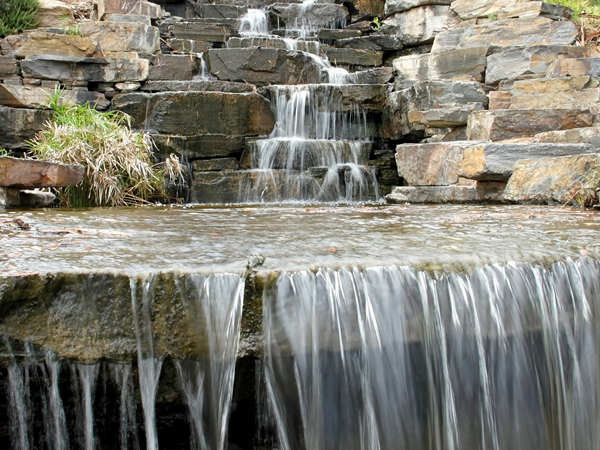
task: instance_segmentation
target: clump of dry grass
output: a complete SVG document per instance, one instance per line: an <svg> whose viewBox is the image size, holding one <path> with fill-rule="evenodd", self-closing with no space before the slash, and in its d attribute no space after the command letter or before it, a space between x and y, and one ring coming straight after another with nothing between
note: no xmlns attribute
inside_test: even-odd
<svg viewBox="0 0 600 450"><path fill-rule="evenodd" d="M97 111L88 105L60 105L60 91L55 91L49 105L54 111L53 119L29 144L36 158L69 164L82 164L85 168L83 180L79 185L55 189L61 205L70 207L91 206L130 206L148 203L152 199L165 199L165 180L185 180L184 170L176 156L172 155L164 162L157 165L153 163L152 142L148 134L131 130L129 115L115 111L103 113Z"/></svg>

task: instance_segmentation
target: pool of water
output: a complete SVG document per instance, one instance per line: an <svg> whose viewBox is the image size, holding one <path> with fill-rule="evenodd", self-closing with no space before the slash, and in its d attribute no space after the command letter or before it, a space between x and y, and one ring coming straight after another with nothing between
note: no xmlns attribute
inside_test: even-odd
<svg viewBox="0 0 600 450"><path fill-rule="evenodd" d="M133 274L149 271L242 272L247 266L250 256L260 254L265 258L262 268L270 270L294 270L318 267L361 267L381 265L477 264L514 261L532 261L600 254L600 213L574 208L518 206L421 206L409 205L323 206L319 205L245 206L207 206L83 209L9 210L0 212L0 274L47 273L66 271L118 271Z"/></svg>

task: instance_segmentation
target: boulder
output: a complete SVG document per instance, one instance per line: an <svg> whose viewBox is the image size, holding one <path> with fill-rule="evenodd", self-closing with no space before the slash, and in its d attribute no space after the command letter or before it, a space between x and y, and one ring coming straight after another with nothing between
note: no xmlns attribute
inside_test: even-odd
<svg viewBox="0 0 600 450"><path fill-rule="evenodd" d="M145 54L152 54L160 50L159 40L160 38L158 28L140 23L128 22L99 22L91 21L84 22L79 26L84 37L88 38L97 43L102 52L137 52Z"/></svg>
<svg viewBox="0 0 600 450"><path fill-rule="evenodd" d="M486 84L494 85L503 80L515 80L527 76L539 78L545 77L549 67L554 61L566 58L584 58L590 56L591 52L590 48L585 46L541 45L533 45L535 46L517 47L503 49L492 54L487 57L487 67L485 75L485 80Z"/></svg>
<svg viewBox="0 0 600 450"><path fill-rule="evenodd" d="M24 160L24 159L2 156L0 159L0 186L6 187L29 188L37 188L67 186L75 185L81 182L84 172L84 167L80 165L69 165L36 160Z"/></svg>
<svg viewBox="0 0 600 450"><path fill-rule="evenodd" d="M386 17L392 15L392 14L406 11L423 6L436 5L450 5L452 2L452 0L388 0L385 4L385 8L384 13Z"/></svg>
<svg viewBox="0 0 600 450"><path fill-rule="evenodd" d="M592 110L566 109L539 109L535 110L498 109L486 111L475 111L470 115L467 127L468 136L470 140L484 140L499 141L521 137L533 136L538 133L547 131L586 127L592 126L597 121L597 112Z"/></svg>
<svg viewBox="0 0 600 450"><path fill-rule="evenodd" d="M558 59L551 64L549 66L546 73L546 78L568 77L591 76L600 77L600 57L586 57L584 58L568 58Z"/></svg>
<svg viewBox="0 0 600 450"><path fill-rule="evenodd" d="M0 55L0 80L7 78L13 77L18 75L21 73L20 64L18 60L13 56L4 56Z"/></svg>
<svg viewBox="0 0 600 450"><path fill-rule="evenodd" d="M120 59L98 58L84 58L64 56L42 55L32 55L21 61L22 72L24 77L46 80L55 80L67 82L71 81L102 82L143 81L148 77L149 62L145 59Z"/></svg>
<svg viewBox="0 0 600 450"><path fill-rule="evenodd" d="M152 81L159 80L191 80L200 71L201 60L196 54L185 55L159 54L151 59L149 69L148 80Z"/></svg>
<svg viewBox="0 0 600 450"><path fill-rule="evenodd" d="M393 61L393 66L396 73L396 85L408 81L427 81L436 80L459 81L483 81L483 75L485 71L488 47L473 47L475 48L462 49L440 53L434 53L411 55L405 56L398 58Z"/></svg>
<svg viewBox="0 0 600 450"><path fill-rule="evenodd" d="M164 159L173 153L179 157L184 156L189 160L193 160L199 158L212 158L234 156L239 156L245 150L245 137L220 134L207 134L188 136L182 136L157 134L151 135L156 147L156 156L161 159Z"/></svg>
<svg viewBox="0 0 600 450"><path fill-rule="evenodd" d="M94 0L95 20L103 20L106 14L128 14L141 15L153 19L157 19L161 17L162 13L161 7L154 3L142 0L132 0L128 1L118 0Z"/></svg>
<svg viewBox="0 0 600 450"><path fill-rule="evenodd" d="M19 149L25 147L25 142L32 140L39 131L43 128L45 124L51 117L51 112L38 109L33 109L15 108L0 106L0 147L8 149Z"/></svg>
<svg viewBox="0 0 600 450"><path fill-rule="evenodd" d="M391 194L386 195L386 201L393 204L416 203L429 203L433 204L448 203L466 203L497 202L501 201L505 183L492 183L484 182L479 183L475 186L407 186L395 187Z"/></svg>
<svg viewBox="0 0 600 450"><path fill-rule="evenodd" d="M506 181L511 176L516 160L561 156L587 154L596 152L596 148L589 144L557 144L535 143L484 143L465 148L460 166L460 173L463 177L476 180L495 181Z"/></svg>
<svg viewBox="0 0 600 450"><path fill-rule="evenodd" d="M257 94L241 94L189 91L191 92L168 92L151 94L145 93L129 93L116 96L113 100L114 108L123 111L131 116L136 127L151 131L157 134L196 135L207 133L212 134L225 134L237 136L246 135L265 135L271 132L276 122L268 100Z"/></svg>
<svg viewBox="0 0 600 450"><path fill-rule="evenodd" d="M382 52L369 50L363 50L348 48L328 48L326 52L328 58L334 65L341 66L361 66L365 67L372 66L378 66L382 65Z"/></svg>
<svg viewBox="0 0 600 450"><path fill-rule="evenodd" d="M595 154L580 155L520 160L515 163L513 173L507 184L504 194L504 199L513 202L544 204L557 202L561 204L584 204L587 197L597 198L595 191L600 170L600 155Z"/></svg>
<svg viewBox="0 0 600 450"><path fill-rule="evenodd" d="M504 19L511 18L544 16L556 20L570 20L573 16L573 11L566 7L540 1L518 0L495 0L491 2L488 0L454 0L452 4L451 8L462 20L485 19L491 16L495 19Z"/></svg>
<svg viewBox="0 0 600 450"><path fill-rule="evenodd" d="M30 55L42 54L81 57L85 57L92 56L96 50L96 44L88 38L74 35L70 35L51 33L43 31L39 31L28 34L26 42L16 50L15 55L19 58L24 58Z"/></svg>
<svg viewBox="0 0 600 450"><path fill-rule="evenodd" d="M459 141L455 142L416 144L401 144L396 147L396 160L398 175L404 179L410 186L435 186L454 185L459 182L460 166L463 156L464 149L474 145L474 141Z"/></svg>
<svg viewBox="0 0 600 450"><path fill-rule="evenodd" d="M65 22L69 22L73 15L73 8L68 4L59 0L39 0L38 9L38 13L39 27L52 27L61 28L65 26Z"/></svg>
<svg viewBox="0 0 600 450"><path fill-rule="evenodd" d="M395 51L400 50L405 46L401 38L397 36L392 36L379 33L375 33L367 36L349 38L345 39L339 39L335 41L335 48L348 48L372 51Z"/></svg>
<svg viewBox="0 0 600 450"><path fill-rule="evenodd" d="M445 29L446 25L449 8L447 5L427 5L408 10L401 13L397 13L383 20L381 27L382 33L393 35L399 38L404 44L413 46L431 42L436 35Z"/></svg>
<svg viewBox="0 0 600 450"><path fill-rule="evenodd" d="M0 105L18 108L43 108L48 106L52 91L36 86L15 86L0 84ZM83 90L72 90L62 89L59 105L82 105L88 103L100 110L107 110L111 103L106 99L102 93Z"/></svg>
<svg viewBox="0 0 600 450"><path fill-rule="evenodd" d="M277 49L210 49L208 61L211 71L219 80L240 81L247 82L261 86L269 84L303 84L318 83L322 80L321 67L313 57L301 52L293 52Z"/></svg>
<svg viewBox="0 0 600 450"><path fill-rule="evenodd" d="M221 92L236 93L248 93L253 91L253 87L245 83L232 82L215 80L191 80L187 81L148 81L142 85L141 90L148 92L183 91Z"/></svg>
<svg viewBox="0 0 600 450"><path fill-rule="evenodd" d="M437 35L432 48L432 52L437 52L479 46L508 47L513 46L550 45L571 45L575 43L578 32L576 25L570 21L556 21L544 17L511 19L498 20L478 25L469 25L464 28L446 31Z"/></svg>
<svg viewBox="0 0 600 450"><path fill-rule="evenodd" d="M556 131L552 131L536 134L533 139L534 142L543 143L579 143L590 144L597 148L600 148L600 127L591 127L587 128L576 128L568 130Z"/></svg>

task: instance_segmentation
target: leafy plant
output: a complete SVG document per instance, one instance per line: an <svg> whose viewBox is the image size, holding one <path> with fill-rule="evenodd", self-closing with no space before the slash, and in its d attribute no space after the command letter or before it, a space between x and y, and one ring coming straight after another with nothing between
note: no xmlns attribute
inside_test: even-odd
<svg viewBox="0 0 600 450"><path fill-rule="evenodd" d="M123 113L115 111L104 113L97 111L89 105L70 105L62 100L61 89L56 89L50 98L49 106L54 112L53 118L29 145L37 158L49 161L71 164L82 164L85 168L83 180L79 185L56 189L57 196L62 206L130 206L148 203L152 198L165 198L165 176L171 180L178 177L183 178L183 169L176 157L172 156L159 165L152 164L152 142L148 134L131 130L130 117Z"/></svg>
<svg viewBox="0 0 600 450"><path fill-rule="evenodd" d="M64 33L67 35L79 36L83 36L83 34L79 26L79 23L74 23L69 26L65 28L64 29Z"/></svg>
<svg viewBox="0 0 600 450"><path fill-rule="evenodd" d="M9 156L10 154L9 150L6 149L2 147L0 147L0 156Z"/></svg>
<svg viewBox="0 0 600 450"><path fill-rule="evenodd" d="M39 5L38 0L0 0L0 38L10 35L17 34L29 29L37 27L39 23L37 16Z"/></svg>

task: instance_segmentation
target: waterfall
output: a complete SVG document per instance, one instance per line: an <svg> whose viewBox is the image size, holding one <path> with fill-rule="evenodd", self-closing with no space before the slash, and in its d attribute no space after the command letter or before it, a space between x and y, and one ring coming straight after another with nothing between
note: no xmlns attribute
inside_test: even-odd
<svg viewBox="0 0 600 450"><path fill-rule="evenodd" d="M238 27L239 34L245 37L265 36L269 34L269 32L266 14L264 10L249 8L245 14L240 17Z"/></svg>
<svg viewBox="0 0 600 450"><path fill-rule="evenodd" d="M600 412L598 397L598 349L597 314L600 303L599 262L581 260L554 264L550 267L523 264L491 265L466 273L432 274L402 267L378 267L361 270L330 270L281 274L273 288L265 291L263 309L265 353L264 362L267 394L280 449L463 449L594 449L600 444L596 421Z"/></svg>

